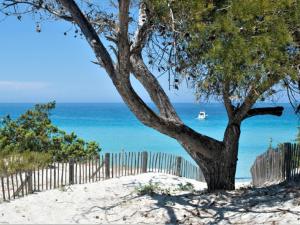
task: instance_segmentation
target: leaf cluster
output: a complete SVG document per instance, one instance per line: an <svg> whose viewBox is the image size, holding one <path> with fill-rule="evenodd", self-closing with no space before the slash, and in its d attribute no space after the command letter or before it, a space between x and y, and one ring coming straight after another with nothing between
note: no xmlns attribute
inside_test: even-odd
<svg viewBox="0 0 300 225"><path fill-rule="evenodd" d="M299 61L299 25L300 5L298 0L279 0L275 1L265 0L220 0L216 1L200 0L185 1L181 0L169 1L161 1L153 0L152 3L157 10L156 20L157 24L164 28L162 33L161 29L157 29L157 32L163 40L165 32L170 34L176 43L176 64L172 64L180 74L189 78L193 84L199 97L211 98L211 96L222 97L225 90L231 98L244 99L252 91L256 92L262 100L273 95L279 90L279 86L285 78L294 80L298 78L297 66ZM170 11L175 19L171 20Z"/></svg>
<svg viewBox="0 0 300 225"><path fill-rule="evenodd" d="M44 153L48 153L52 155L53 160L58 161L63 161L71 159L77 159L96 156L101 150L98 144L95 141L87 142L80 138L74 133L69 134L61 130L52 123L50 119L50 111L55 108L55 101L47 104L38 104L32 109L27 111L15 120L8 116L3 119L0 129L0 153L4 154L33 152Z"/></svg>

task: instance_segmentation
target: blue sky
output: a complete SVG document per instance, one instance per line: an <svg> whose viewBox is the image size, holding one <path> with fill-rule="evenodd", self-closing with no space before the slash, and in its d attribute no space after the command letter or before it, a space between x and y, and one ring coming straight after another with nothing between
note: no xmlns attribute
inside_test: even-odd
<svg viewBox="0 0 300 225"><path fill-rule="evenodd" d="M73 35L63 35L63 33L71 27L68 23L59 21L53 21L42 24L42 33L35 32L35 23L30 17L24 17L21 22L14 17L10 17L5 20L0 22L0 102L45 102L55 100L58 102L123 102L104 70L90 62L95 59L92 51L84 39L74 38ZM193 90L186 88L183 84L179 91L173 90L169 91L167 77L160 77L159 80L169 96L172 102L195 102L195 98ZM151 102L148 95L137 81L133 80L133 85L135 89L146 102ZM285 97L279 101L286 101Z"/></svg>
<svg viewBox="0 0 300 225"><path fill-rule="evenodd" d="M15 17L10 17L0 23L0 102L44 102L55 100L58 102L123 102L104 70L91 62L94 58L93 54L89 47L84 39L75 38L71 35L64 36L63 33L71 27L68 23L55 21L42 24L42 33L35 32L35 22L29 18L25 18L20 22ZM167 77L161 77L160 81L173 102L194 102L195 98L192 91L184 87L179 91L168 90L168 86ZM148 102L150 101L149 97L137 81L132 81L137 92Z"/></svg>

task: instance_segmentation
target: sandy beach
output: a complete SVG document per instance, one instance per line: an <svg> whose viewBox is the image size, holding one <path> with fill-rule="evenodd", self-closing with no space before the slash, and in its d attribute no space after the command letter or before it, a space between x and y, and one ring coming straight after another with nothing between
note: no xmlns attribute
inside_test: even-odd
<svg viewBox="0 0 300 225"><path fill-rule="evenodd" d="M72 186L61 189L42 192L9 202L0 204L0 223L23 224L35 223L42 224L48 223L63 224L77 223L128 224L227 224L300 224L300 194L299 187L285 186L276 186L267 188L253 189L249 187L249 183L237 183L238 189L234 191L220 192L208 195L204 190L207 184L192 180L164 174L149 173L140 175L117 178L99 182ZM149 195L140 195L139 190L145 185L149 185L149 182L156 187L156 193ZM188 190L182 190L188 182L194 187Z"/></svg>

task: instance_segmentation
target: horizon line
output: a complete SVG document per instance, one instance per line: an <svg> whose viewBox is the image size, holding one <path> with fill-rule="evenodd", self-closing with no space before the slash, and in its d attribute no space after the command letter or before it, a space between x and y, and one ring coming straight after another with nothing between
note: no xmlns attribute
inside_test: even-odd
<svg viewBox="0 0 300 225"><path fill-rule="evenodd" d="M119 102L113 102L115 101L109 102L99 102L93 101L89 102L85 102L77 101L79 102L71 101L54 101L58 104L126 104L126 103L118 101ZM224 104L221 102L194 102L188 101L184 102L180 101L171 102L171 103L178 104ZM0 104L41 104L51 102L53 101L37 101L35 102L0 102ZM290 104L290 102L256 102L259 104ZM155 104L152 102L144 102L147 104Z"/></svg>

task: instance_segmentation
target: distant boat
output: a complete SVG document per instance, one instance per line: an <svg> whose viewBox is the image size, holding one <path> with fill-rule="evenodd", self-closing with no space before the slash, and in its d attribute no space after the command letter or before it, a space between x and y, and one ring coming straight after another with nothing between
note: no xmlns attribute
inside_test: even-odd
<svg viewBox="0 0 300 225"><path fill-rule="evenodd" d="M202 119L200 120L206 119L207 116L209 116L205 113L207 112L201 111L200 111L198 115L198 119Z"/></svg>

